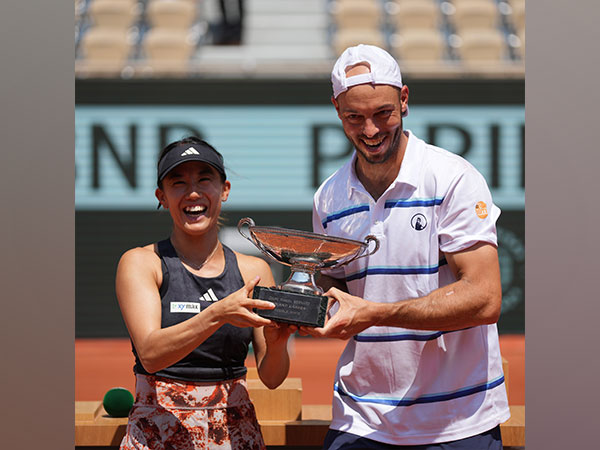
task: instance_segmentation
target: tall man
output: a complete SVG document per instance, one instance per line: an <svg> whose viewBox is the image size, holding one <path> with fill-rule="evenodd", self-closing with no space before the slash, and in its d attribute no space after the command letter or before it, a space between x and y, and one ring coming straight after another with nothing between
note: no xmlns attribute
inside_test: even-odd
<svg viewBox="0 0 600 450"><path fill-rule="evenodd" d="M352 159L324 182L314 196L313 231L362 241L370 233L381 241L378 253L325 273L320 282L338 308L323 328L303 330L311 335L349 339L336 370L333 406L333 419L325 443L325 449L391 448L389 444L421 449L502 449L499 424L510 418L496 327L501 305L501 289L495 223L499 215L483 176L466 160L443 149L428 144L403 127L403 119L408 113L409 88L403 85L398 64L386 51L374 46L360 45L346 49L332 70L333 95L332 102L355 150Z"/></svg>

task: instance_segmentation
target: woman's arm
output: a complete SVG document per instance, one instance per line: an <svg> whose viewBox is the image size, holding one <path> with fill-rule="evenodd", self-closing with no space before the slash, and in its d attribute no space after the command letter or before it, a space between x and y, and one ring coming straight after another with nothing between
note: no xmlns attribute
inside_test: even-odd
<svg viewBox="0 0 600 450"><path fill-rule="evenodd" d="M259 377L264 384L272 390L283 382L289 371L290 362L287 347L288 338L297 330L295 326L272 322L274 323L254 330L253 339L253 346ZM271 287L275 284L270 268L266 262L262 259L237 254L240 265L240 269L245 280L252 276L259 275L261 280L259 285Z"/></svg>
<svg viewBox="0 0 600 450"><path fill-rule="evenodd" d="M272 322L252 312L252 308L258 307L272 309L273 303L249 299L248 295L259 280L255 278L248 280L244 287L185 321L166 328L161 328L161 302L159 291L162 281L161 262L151 246L129 250L122 256L117 269L116 284L116 291L123 318L142 364L148 372L153 373L172 365L186 356L225 323L243 327L252 326L257 328Z"/></svg>

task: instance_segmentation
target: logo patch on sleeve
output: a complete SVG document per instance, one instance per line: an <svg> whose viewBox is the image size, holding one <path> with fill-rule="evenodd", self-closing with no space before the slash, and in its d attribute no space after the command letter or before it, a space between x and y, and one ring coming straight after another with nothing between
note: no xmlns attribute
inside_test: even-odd
<svg viewBox="0 0 600 450"><path fill-rule="evenodd" d="M481 219L485 219L488 215L488 212L486 203L482 201L480 201L476 203L475 208L475 212L477 216Z"/></svg>
<svg viewBox="0 0 600 450"><path fill-rule="evenodd" d="M200 303L190 302L170 302L170 313L198 313L201 311L201 307Z"/></svg>

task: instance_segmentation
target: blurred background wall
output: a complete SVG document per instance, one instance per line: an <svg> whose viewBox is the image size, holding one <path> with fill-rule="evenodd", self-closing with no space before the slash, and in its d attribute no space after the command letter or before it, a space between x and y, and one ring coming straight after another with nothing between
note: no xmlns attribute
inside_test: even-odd
<svg viewBox="0 0 600 450"><path fill-rule="evenodd" d="M398 59L410 92L410 113L403 125L425 140L464 156L483 173L502 212L497 226L504 301L499 327L501 333L524 334L524 2L520 0L243 0L79 0L75 2L76 133L75 138L76 191L76 337L127 337L114 293L114 276L118 259L126 249L163 239L171 231L169 214L157 209L154 196L156 158L164 144L191 134L203 137L223 153L233 191L223 210L226 221L220 238L236 250L258 255L257 249L241 237L235 228L239 219L250 215L257 224L311 230L311 198L317 186L348 159L352 153L330 100L329 72L338 54L349 45L366 42L383 46ZM278 282L288 273L283 265L272 264Z"/></svg>

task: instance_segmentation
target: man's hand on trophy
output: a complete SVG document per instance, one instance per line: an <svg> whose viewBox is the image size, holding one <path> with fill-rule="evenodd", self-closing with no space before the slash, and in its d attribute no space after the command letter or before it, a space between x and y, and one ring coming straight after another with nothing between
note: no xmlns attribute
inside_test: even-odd
<svg viewBox="0 0 600 450"><path fill-rule="evenodd" d="M375 324L376 322L374 313L377 308L377 304L352 295L333 287L324 294L330 298L326 323L323 328L316 328L300 327L300 335L310 335L314 337L326 337L346 340Z"/></svg>
<svg viewBox="0 0 600 450"><path fill-rule="evenodd" d="M223 299L211 305L210 308L220 309L217 319L224 322L239 327L252 327L269 326L273 324L271 320L264 318L253 312L253 308L264 309L274 309L275 305L271 302L250 298L252 292L254 288L260 280L259 275L253 279L247 282L243 287L229 295Z"/></svg>

